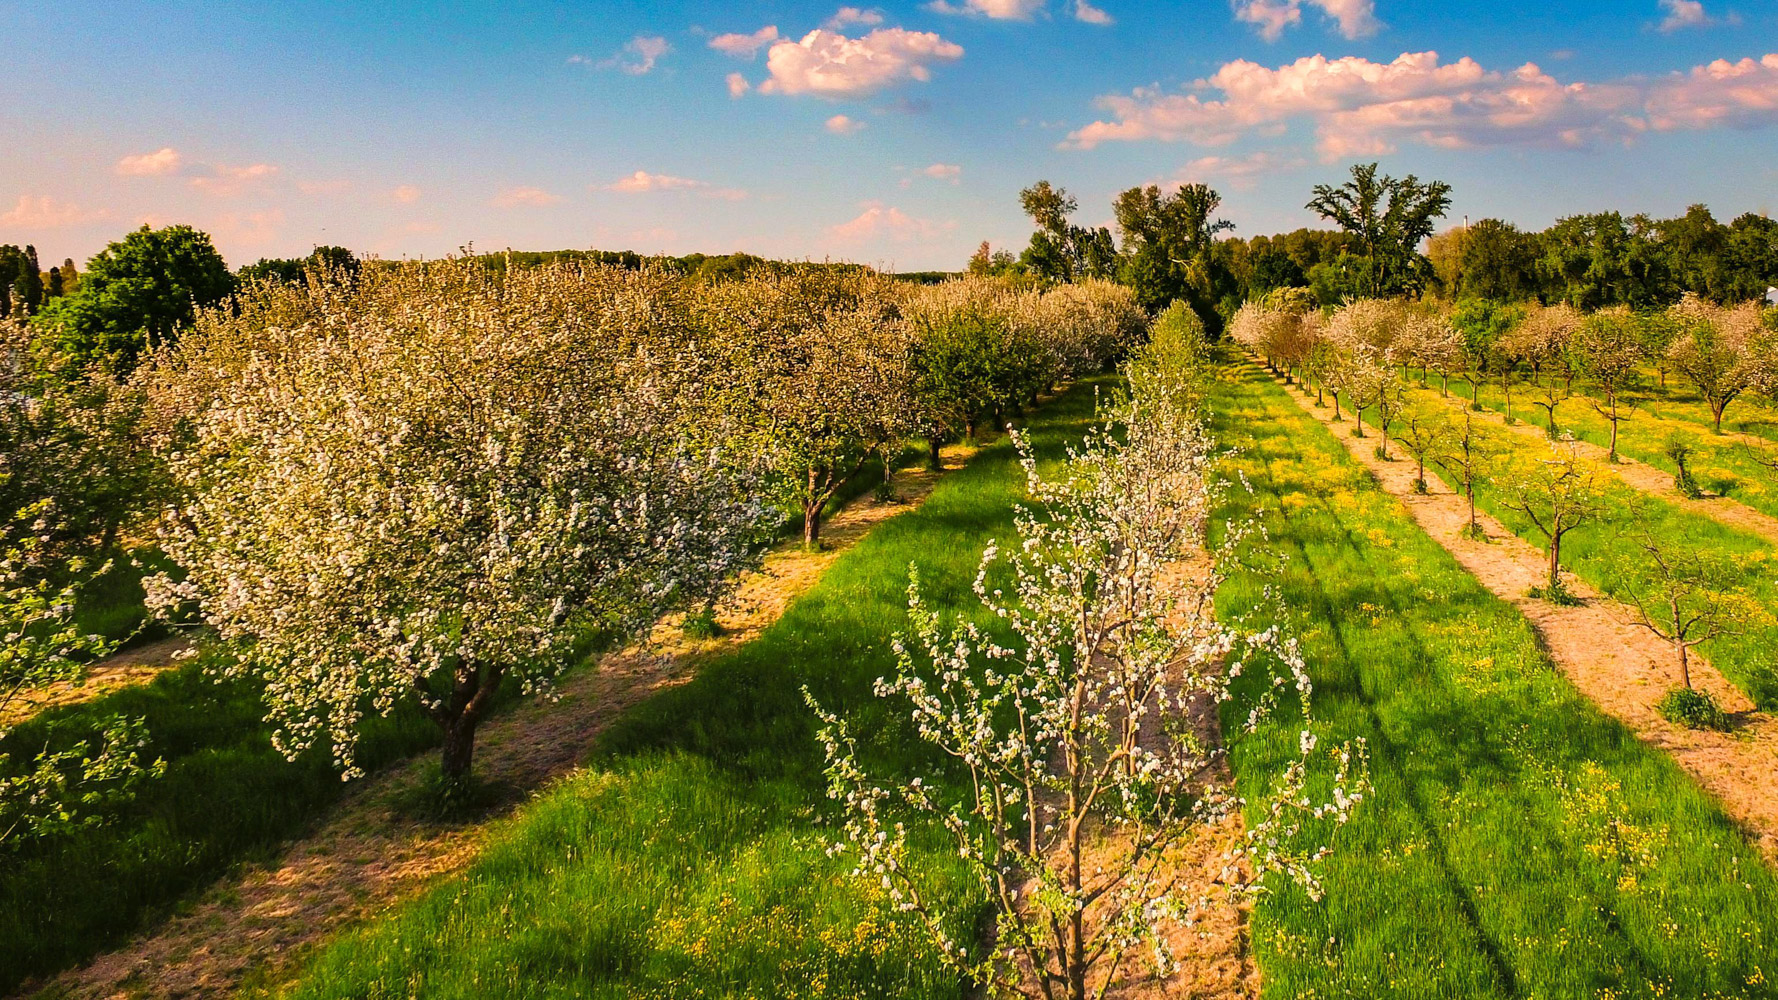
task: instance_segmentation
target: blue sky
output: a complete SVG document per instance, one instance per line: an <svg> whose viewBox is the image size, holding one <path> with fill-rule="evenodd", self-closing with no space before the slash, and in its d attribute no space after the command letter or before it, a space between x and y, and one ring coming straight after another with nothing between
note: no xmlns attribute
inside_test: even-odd
<svg viewBox="0 0 1778 1000"><path fill-rule="evenodd" d="M1312 186L1363 160L1455 184L1453 218L1499 216L1538 229L1562 215L1611 208L1671 215L1704 200L1724 219L1778 202L1778 6L1764 0L1552 0L1535 5L1391 0L941 0L846 9L832 3L242 3L118 2L76 7L2 2L9 39L1 126L9 152L0 165L0 242L36 243L44 260L83 259L138 223L188 222L211 231L232 265L336 243L387 257L436 256L473 242L478 249L588 247L844 258L906 269L957 268L981 239L1017 249L1029 231L1015 201L1018 188L1045 177L1077 194L1083 223L1109 223L1111 196L1132 184L1202 179L1225 193L1225 213L1245 236L1314 223L1302 207Z"/></svg>

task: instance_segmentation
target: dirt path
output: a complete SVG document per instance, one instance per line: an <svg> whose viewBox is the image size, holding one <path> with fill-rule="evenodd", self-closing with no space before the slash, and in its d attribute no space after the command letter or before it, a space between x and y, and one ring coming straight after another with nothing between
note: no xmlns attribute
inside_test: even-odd
<svg viewBox="0 0 1778 1000"><path fill-rule="evenodd" d="M1678 490L1673 476L1656 467L1620 454L1618 464L1608 464L1608 448L1576 439L1575 444L1581 454L1606 465L1623 482L1637 490L1655 496L1684 510L1760 537L1778 545L1778 519L1730 498L1690 499ZM1478 419L1498 427L1503 427L1521 437L1541 443L1548 441L1546 427L1530 422L1520 421L1507 425L1503 414L1490 408L1476 413ZM1468 400L1457 396L1444 397L1429 388L1410 386L1409 390L1459 410L1468 407Z"/></svg>
<svg viewBox="0 0 1778 1000"><path fill-rule="evenodd" d="M1375 458L1376 431L1368 428L1365 439L1352 438L1350 419L1334 424L1331 409L1316 408L1310 395L1291 385L1285 389L1304 411L1325 424L1359 462L1372 471L1385 490L1402 501L1417 523L1490 591L1515 605L1535 625L1551 658L1593 702L1628 726L1641 740L1670 754L1743 825L1768 859L1778 860L1778 786L1770 779L1778 764L1778 720L1755 711L1750 701L1701 657L1694 656L1691 669L1695 686L1710 692L1738 722L1734 733L1689 730L1667 722L1655 709L1656 702L1680 681L1672 649L1647 630L1631 624L1632 612L1574 580L1569 587L1585 601L1580 607L1562 607L1526 596L1548 576L1546 556L1491 517L1478 516L1490 539L1483 543L1459 536L1469 519L1465 500L1429 476L1430 496L1413 495L1414 464L1406 460L1386 461Z"/></svg>
<svg viewBox="0 0 1778 1000"><path fill-rule="evenodd" d="M123 687L151 681L161 673L178 665L177 654L190 647L189 638L182 636L175 636L154 641L122 651L91 666L80 680L59 682L30 693L29 697L21 697L0 716L0 725L15 724L49 709L89 701Z"/></svg>
<svg viewBox="0 0 1778 1000"><path fill-rule="evenodd" d="M289 846L279 859L222 880L185 912L125 947L35 988L57 998L215 998L235 996L245 980L277 982L301 956L348 925L381 910L471 863L486 841L495 815L466 826L425 823L403 815L394 804L422 775L430 753L371 777L332 810L315 832ZM531 793L576 769L605 725L650 695L692 679L700 662L742 645L780 617L790 602L813 586L832 563L877 524L914 508L930 494L939 477L933 473L906 471L897 475L898 502L883 503L866 496L849 504L824 526L825 549L810 554L788 541L769 554L762 571L744 580L737 594L718 608L719 638L691 641L670 624L658 628L649 643L606 656L595 668L576 671L562 682L557 703L528 702L483 724L474 765L480 776L516 792L506 814ZM959 468L969 452L951 448L945 455L947 469Z"/></svg>

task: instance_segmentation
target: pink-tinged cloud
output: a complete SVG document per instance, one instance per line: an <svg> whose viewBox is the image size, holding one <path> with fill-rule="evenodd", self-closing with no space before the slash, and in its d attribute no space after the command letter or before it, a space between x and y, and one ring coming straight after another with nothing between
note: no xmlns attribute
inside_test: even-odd
<svg viewBox="0 0 1778 1000"><path fill-rule="evenodd" d="M810 32L798 41L781 40L769 49L766 63L770 78L759 85L759 92L792 96L805 94L829 98L852 98L868 96L886 88L907 81L928 81L932 65L962 58L964 49L934 33L891 28L874 30L856 39L820 28Z"/></svg>
<svg viewBox="0 0 1778 1000"><path fill-rule="evenodd" d="M1215 182L1236 190L1251 190L1255 185L1258 178L1265 175L1297 169L1306 165L1306 161L1298 155L1261 151L1239 156L1229 157L1213 155L1192 160L1179 169L1167 183L1168 187L1197 182L1206 183Z"/></svg>
<svg viewBox="0 0 1778 1000"><path fill-rule="evenodd" d="M178 173L183 167L183 156L172 147L165 147L157 151L149 153L128 155L119 160L115 167L115 173L127 176L157 176Z"/></svg>
<svg viewBox="0 0 1778 1000"><path fill-rule="evenodd" d="M827 229L830 236L843 243L859 243L884 239L896 242L911 242L934 238L957 228L954 221L937 222L912 216L898 208L874 201L862 203L863 211L857 217Z"/></svg>
<svg viewBox="0 0 1778 1000"><path fill-rule="evenodd" d="M545 207L562 201L561 197L541 188L530 186L520 186L504 190L495 196L490 203L495 207L504 208L527 207Z"/></svg>
<svg viewBox="0 0 1778 1000"><path fill-rule="evenodd" d="M31 231L71 227L102 220L110 216L106 210L86 210L75 204L58 200L48 196L21 196L12 209L0 215L0 225Z"/></svg>
<svg viewBox="0 0 1778 1000"><path fill-rule="evenodd" d="M1351 56L1332 61L1317 55L1272 69L1244 60L1229 63L1182 95L1142 88L1126 95L1108 95L1095 102L1110 115L1073 132L1064 145L1086 149L1110 141L1182 141L1209 146L1225 144L1250 133L1273 134L1299 119L1315 124L1319 151L1327 159L1387 153L1405 141L1443 148L1513 145L1588 146L1603 140L1627 140L1643 132L1727 125L1741 127L1778 123L1778 56L1732 63L1719 61L1684 74L1597 83L1562 83L1531 63L1507 73L1487 70L1470 58L1442 64L1436 52L1407 53L1386 64Z"/></svg>
<svg viewBox="0 0 1778 1000"><path fill-rule="evenodd" d="M882 24L885 16L877 9L864 9L852 6L843 6L821 26L831 30L839 30L855 25L874 27Z"/></svg>
<svg viewBox="0 0 1778 1000"><path fill-rule="evenodd" d="M1115 23L1114 18L1104 10L1094 6L1085 0L1075 0L1073 7L1073 14L1076 20L1086 23L1101 26L1109 26Z"/></svg>
<svg viewBox="0 0 1778 1000"><path fill-rule="evenodd" d="M1665 16L1658 26L1658 30L1663 33L1669 33L1690 28L1704 28L1713 26L1718 22L1707 13L1701 0L1660 0L1660 8L1665 12Z"/></svg>
<svg viewBox="0 0 1778 1000"><path fill-rule="evenodd" d="M214 220L206 227L221 244L256 247L268 245L276 241L285 219L285 214L280 208L256 212L226 214Z"/></svg>
<svg viewBox="0 0 1778 1000"><path fill-rule="evenodd" d="M753 59L761 49L779 39L778 29L774 26L766 26L750 34L728 33L715 36L707 43L710 48L735 57Z"/></svg>
<svg viewBox="0 0 1778 1000"><path fill-rule="evenodd" d="M959 181L962 170L961 165L938 163L934 163L918 171L920 174L926 177L939 180L948 180L954 183Z"/></svg>
<svg viewBox="0 0 1778 1000"><path fill-rule="evenodd" d="M203 169L205 173L191 178L190 185L194 189L219 197L233 197L248 189L268 181L280 172L280 168L267 162L238 167L222 165Z"/></svg>
<svg viewBox="0 0 1778 1000"><path fill-rule="evenodd" d="M601 190L629 194L642 194L660 192L683 191L694 192L706 197L735 201L746 199L748 193L737 188L719 187L705 181L637 170L632 174L611 183L601 186Z"/></svg>
<svg viewBox="0 0 1778 1000"><path fill-rule="evenodd" d="M825 121L824 126L828 132L839 135L853 134L865 128L865 124L844 114L836 114Z"/></svg>
<svg viewBox="0 0 1778 1000"><path fill-rule="evenodd" d="M948 0L933 0L924 7L938 13L954 15L970 15L1002 20L1029 20L1044 7L1044 0L964 0L960 3L953 3Z"/></svg>
<svg viewBox="0 0 1778 1000"><path fill-rule="evenodd" d="M422 195L421 190L416 186L409 184L397 186L391 193L392 199L401 204L412 204L418 201Z"/></svg>
<svg viewBox="0 0 1778 1000"><path fill-rule="evenodd" d="M743 96L751 89L751 85L744 75L738 72L731 72L725 80L730 97L737 99Z"/></svg>

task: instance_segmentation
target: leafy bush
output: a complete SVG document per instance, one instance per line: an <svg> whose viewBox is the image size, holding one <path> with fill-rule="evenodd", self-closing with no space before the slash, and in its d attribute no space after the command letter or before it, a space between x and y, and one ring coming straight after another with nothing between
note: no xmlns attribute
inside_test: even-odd
<svg viewBox="0 0 1778 1000"><path fill-rule="evenodd" d="M1723 731L1729 730L1728 716L1710 694L1690 688L1675 688L1663 697L1657 705L1657 711L1670 722L1691 729L1705 729Z"/></svg>

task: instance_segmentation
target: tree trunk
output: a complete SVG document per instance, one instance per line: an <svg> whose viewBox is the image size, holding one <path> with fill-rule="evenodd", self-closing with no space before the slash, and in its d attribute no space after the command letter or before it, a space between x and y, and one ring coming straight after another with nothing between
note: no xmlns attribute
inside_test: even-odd
<svg viewBox="0 0 1778 1000"><path fill-rule="evenodd" d="M441 754L441 770L445 778L452 784L459 784L466 780L471 770L473 757L476 720L462 714L446 728Z"/></svg>
<svg viewBox="0 0 1778 1000"><path fill-rule="evenodd" d="M977 418L975 414L971 414L970 416L966 417L964 431L965 440L972 445L976 443L976 430Z"/></svg>
<svg viewBox="0 0 1778 1000"><path fill-rule="evenodd" d="M1726 408L1726 401L1722 405L1712 404L1714 420L1714 432L1721 435L1722 431L1721 425L1723 413Z"/></svg>
<svg viewBox="0 0 1778 1000"><path fill-rule="evenodd" d="M943 468L941 450L943 442L941 436L934 435L928 438L929 449L928 468L934 472L940 472Z"/></svg>
<svg viewBox="0 0 1778 1000"><path fill-rule="evenodd" d="M822 514L822 503L818 502L805 502L804 509L803 544L805 549L812 551L818 548Z"/></svg>
<svg viewBox="0 0 1778 1000"><path fill-rule="evenodd" d="M1333 418L1334 422L1340 422L1342 418L1340 410L1339 394L1336 390L1333 394L1334 406L1334 413Z"/></svg>
<svg viewBox="0 0 1778 1000"><path fill-rule="evenodd" d="M1465 478L1465 489L1467 497L1469 510L1469 524L1472 534L1478 530L1477 518L1476 501L1473 478Z"/></svg>
<svg viewBox="0 0 1778 1000"><path fill-rule="evenodd" d="M1552 591L1559 587L1560 557L1560 534L1553 534L1550 540L1549 551L1548 584Z"/></svg>
<svg viewBox="0 0 1778 1000"><path fill-rule="evenodd" d="M1692 688L1692 684L1689 674L1689 665L1688 648L1684 640L1675 638L1674 643L1678 651L1683 683L1688 690Z"/></svg>
<svg viewBox="0 0 1778 1000"><path fill-rule="evenodd" d="M1608 452L1608 458L1610 462L1615 464L1618 460L1617 450L1618 432L1618 419L1615 413L1615 406L1610 421L1610 446Z"/></svg>

